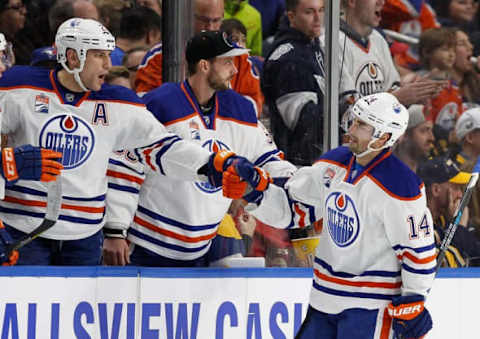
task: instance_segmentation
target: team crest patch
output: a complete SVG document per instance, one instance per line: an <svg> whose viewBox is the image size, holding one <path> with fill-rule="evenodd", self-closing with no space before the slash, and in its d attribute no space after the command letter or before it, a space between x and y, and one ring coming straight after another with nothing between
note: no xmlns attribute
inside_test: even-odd
<svg viewBox="0 0 480 339"><path fill-rule="evenodd" d="M323 178L324 185L328 188L330 187L331 182L335 176L336 172L331 168L329 167L324 171Z"/></svg>
<svg viewBox="0 0 480 339"><path fill-rule="evenodd" d="M333 192L326 198L326 203L327 221L326 225L328 229L331 238L336 245L340 247L346 247L352 244L358 236L360 228L360 223L358 214L354 202L347 194L340 192Z"/></svg>
<svg viewBox="0 0 480 339"><path fill-rule="evenodd" d="M68 114L58 115L47 121L42 128L39 137L39 146L63 153L62 162L65 170L76 168L84 163L88 159L91 154L95 144L95 136L88 123L78 116Z"/></svg>
<svg viewBox="0 0 480 339"><path fill-rule="evenodd" d="M39 113L48 113L49 111L49 97L44 94L39 94L41 95L36 95L35 100L34 112Z"/></svg>
<svg viewBox="0 0 480 339"><path fill-rule="evenodd" d="M211 152L217 152L220 150L230 150L230 148L224 143L220 141L213 139L209 139L202 144L202 148L203 147L207 149ZM221 190L221 187L215 187L209 183L207 182L195 182L196 187L198 188L202 191L206 193L215 193Z"/></svg>

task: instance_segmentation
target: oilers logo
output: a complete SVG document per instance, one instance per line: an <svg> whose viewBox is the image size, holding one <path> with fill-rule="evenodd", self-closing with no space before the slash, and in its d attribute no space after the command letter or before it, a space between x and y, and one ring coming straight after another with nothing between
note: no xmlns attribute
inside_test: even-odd
<svg viewBox="0 0 480 339"><path fill-rule="evenodd" d="M66 170L75 168L83 164L90 156L94 147L95 141L94 134L88 123L79 117L73 115L66 114L62 115L58 115L47 121L41 130L39 138L39 146L63 153L62 164Z"/></svg>
<svg viewBox="0 0 480 339"><path fill-rule="evenodd" d="M364 96L384 91L385 75L381 67L377 63L373 62L368 62L361 67L359 71L355 80L355 87L359 92L363 96Z"/></svg>
<svg viewBox="0 0 480 339"><path fill-rule="evenodd" d="M217 152L220 150L230 150L230 148L224 143L220 141L214 139L210 139L205 141L201 146L207 149L211 152ZM195 182L196 187L200 189L202 191L206 193L215 193L221 190L221 187L215 187L209 183L207 182Z"/></svg>
<svg viewBox="0 0 480 339"><path fill-rule="evenodd" d="M356 239L359 233L360 225L358 214L353 201L348 195L340 192L333 192L328 196L326 201L327 223L327 227L331 238L338 247L346 247L352 244Z"/></svg>

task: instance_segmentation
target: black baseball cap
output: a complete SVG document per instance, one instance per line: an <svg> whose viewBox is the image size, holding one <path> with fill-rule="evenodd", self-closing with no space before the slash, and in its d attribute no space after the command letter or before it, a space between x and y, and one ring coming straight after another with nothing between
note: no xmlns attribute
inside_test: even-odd
<svg viewBox="0 0 480 339"><path fill-rule="evenodd" d="M470 181L471 174L466 172L461 171L458 166L453 160L448 157L443 156L439 156L427 160L420 164L417 170L417 175L423 180L426 185L429 185L435 183L440 183L449 182L457 184L466 184Z"/></svg>
<svg viewBox="0 0 480 339"><path fill-rule="evenodd" d="M206 60L217 57L231 57L246 54L250 51L249 50L238 46L229 40L227 33L220 31L201 31L189 40L186 47L186 59L188 63L196 63L202 59Z"/></svg>

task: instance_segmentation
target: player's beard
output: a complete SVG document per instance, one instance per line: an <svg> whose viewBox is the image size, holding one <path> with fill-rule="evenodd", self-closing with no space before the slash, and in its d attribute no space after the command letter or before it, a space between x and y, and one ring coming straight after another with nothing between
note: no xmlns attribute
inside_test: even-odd
<svg viewBox="0 0 480 339"><path fill-rule="evenodd" d="M230 81L232 77L230 77L227 79L223 79L215 73L211 71L208 77L207 76L207 81L209 86L216 91L226 90L230 88Z"/></svg>

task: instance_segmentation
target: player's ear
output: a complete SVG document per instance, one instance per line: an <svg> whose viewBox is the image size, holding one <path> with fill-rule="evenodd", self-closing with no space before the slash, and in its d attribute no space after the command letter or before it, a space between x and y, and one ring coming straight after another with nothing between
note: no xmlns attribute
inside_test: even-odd
<svg viewBox="0 0 480 339"><path fill-rule="evenodd" d="M197 66L200 71L204 72L208 72L210 68L210 64L207 60L203 59L199 61Z"/></svg>
<svg viewBox="0 0 480 339"><path fill-rule="evenodd" d="M74 69L80 67L80 61L78 57L77 52L73 49L67 49L66 54L67 59L67 63L70 69Z"/></svg>

